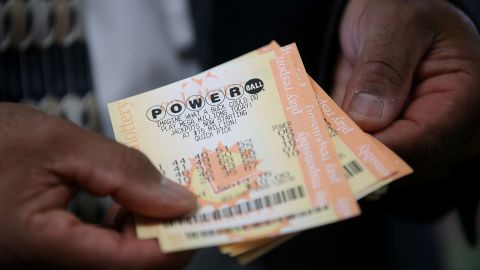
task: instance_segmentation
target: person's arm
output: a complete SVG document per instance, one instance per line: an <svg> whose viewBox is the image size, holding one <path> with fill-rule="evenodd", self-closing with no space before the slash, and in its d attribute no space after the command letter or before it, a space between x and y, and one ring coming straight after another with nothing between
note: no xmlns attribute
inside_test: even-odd
<svg viewBox="0 0 480 270"><path fill-rule="evenodd" d="M135 235L133 221L129 220L115 230L84 223L66 209L70 201L79 188L98 196L112 196L115 201L130 211L148 216L167 219L182 216L194 210L196 206L196 199L188 190L162 176L146 157L138 151L116 143L104 137L88 131L62 119L50 116L23 105L4 103L0 103L0 210L2 217L0 224L0 266L11 266L21 268L29 266L42 267L94 269L118 268L137 269L170 267L181 267L187 260L191 253L180 253L166 254L161 253L157 242L138 240ZM108 217L111 223L114 217Z"/></svg>

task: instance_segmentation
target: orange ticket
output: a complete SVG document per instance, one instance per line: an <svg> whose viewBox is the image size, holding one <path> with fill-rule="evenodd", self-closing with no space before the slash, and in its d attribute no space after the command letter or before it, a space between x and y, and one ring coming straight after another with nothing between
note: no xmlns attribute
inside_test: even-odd
<svg viewBox="0 0 480 270"><path fill-rule="evenodd" d="M356 196L360 198L398 178L412 172L411 168L399 158L390 151L385 151L386 147L379 142L374 142L371 136L363 132L338 106L323 90L313 79L310 80L317 98L318 103L323 112L326 121L332 131L332 138L338 153L339 153L351 161L346 163L342 162L346 172L349 176L352 189Z"/></svg>
<svg viewBox="0 0 480 270"><path fill-rule="evenodd" d="M346 176L349 178L349 183L354 191L357 198L361 198L397 179L411 173L412 169L402 160L389 149L375 139L361 130L328 96L314 81L310 79L315 90L315 94L311 90L305 95L314 99L316 94L320 108L321 107L330 131L330 135L334 143L336 151L339 157ZM263 241L226 245L220 248L222 252L235 256L256 249L263 250L259 253L265 252L266 248L259 248L263 246L277 246L267 244ZM307 76L295 45L294 44L283 47L283 51L293 51L293 57L297 70L298 76ZM278 242L283 242L282 238L275 239L269 239L269 243ZM251 255L256 252L252 252L249 256L244 256L243 262L248 258L257 258ZM265 52L269 49L264 47L259 52ZM370 153L365 153L367 148ZM353 150L357 147L357 151Z"/></svg>

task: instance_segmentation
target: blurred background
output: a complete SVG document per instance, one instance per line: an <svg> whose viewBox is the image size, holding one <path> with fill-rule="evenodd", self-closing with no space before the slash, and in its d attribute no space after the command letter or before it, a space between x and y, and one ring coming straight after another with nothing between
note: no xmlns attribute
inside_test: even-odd
<svg viewBox="0 0 480 270"><path fill-rule="evenodd" d="M260 14L262 18L269 15L258 11L268 11L271 3L264 1L246 1L257 9L235 9L222 1L166 0L162 1L92 0L0 0L0 101L17 102L27 104L52 115L60 116L88 129L112 137L112 132L106 110L106 103L164 85L192 75L203 69L230 59L275 39L282 44L297 41L302 54L314 55L318 44L336 44L324 39L310 40L304 36L311 36L313 22L338 10L338 5L330 1L298 1L298 6L311 7L305 24L287 20L284 25L273 28L279 19L253 19ZM376 206L380 201L363 203L368 209L365 214L381 227L378 231L364 230L353 222L316 229L331 232L333 226L348 230L358 228L357 234L374 233L342 240L344 245L369 248L379 241L383 246L373 247L369 257L362 257L351 265L356 267L371 266L378 260L381 269L409 269L480 270L480 248L477 241L480 230L480 211L478 207L469 207L474 219L461 218L463 210L452 206L434 218L426 219L413 218ZM212 247L199 252L187 269L270 269L272 257L241 267ZM86 222L99 223L111 201L107 198L97 198L80 192L69 208ZM480 14L480 0L465 1L474 14ZM321 73L322 67L306 59L307 71ZM328 25L339 21L323 20L327 26L318 26L321 36L328 36ZM319 245L332 245L332 249L343 249L330 242L320 240ZM259 34L250 33L251 28L259 28ZM284 29L286 34L277 29Z"/></svg>

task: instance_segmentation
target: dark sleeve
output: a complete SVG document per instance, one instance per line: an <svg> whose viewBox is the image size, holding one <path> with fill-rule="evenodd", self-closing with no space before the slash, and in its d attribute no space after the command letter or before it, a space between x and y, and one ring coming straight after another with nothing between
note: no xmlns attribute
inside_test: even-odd
<svg viewBox="0 0 480 270"><path fill-rule="evenodd" d="M209 0L190 0L191 10L196 36L195 54L198 56L203 68L207 68L217 65L276 40L281 45L286 45L293 42L297 44L304 64L309 74L313 76L324 88L329 89L331 74L339 49L337 29L346 0L324 1L296 0L294 5L290 0L266 1L251 0L235 1Z"/></svg>
<svg viewBox="0 0 480 270"><path fill-rule="evenodd" d="M331 15L328 20L324 36L324 43L320 53L320 61L318 62L316 74L309 74L328 92L333 86L333 75L335 66L340 50L339 31L339 27L342 16L347 0L341 0L339 1L334 1L330 11Z"/></svg>

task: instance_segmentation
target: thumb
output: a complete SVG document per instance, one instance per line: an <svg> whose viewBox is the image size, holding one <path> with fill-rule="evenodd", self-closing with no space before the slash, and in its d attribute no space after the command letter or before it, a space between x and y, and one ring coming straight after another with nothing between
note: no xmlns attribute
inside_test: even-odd
<svg viewBox="0 0 480 270"><path fill-rule="evenodd" d="M395 13L395 9L380 6L376 7L368 6L366 11L361 15L365 17L360 20L364 26L356 27L342 27L342 39L347 40L347 36L357 38L352 42L346 42L342 42L343 49L347 52L347 57L353 65L353 69L347 85L342 107L359 126L366 131L373 132L384 128L392 122L402 111L409 95L415 70L427 48L430 38L420 27L412 27L412 21L418 24L417 20L406 19ZM362 31L355 34L354 31ZM411 41L415 40L414 46Z"/></svg>
<svg viewBox="0 0 480 270"><path fill-rule="evenodd" d="M83 189L97 196L112 196L115 201L132 211L147 216L161 218L176 217L187 214L196 208L196 197L185 188L162 176L145 155L134 149L116 143L104 137L85 130L70 123L64 123L70 127L65 129L56 141L59 162L55 163L53 170L64 178L71 179Z"/></svg>

